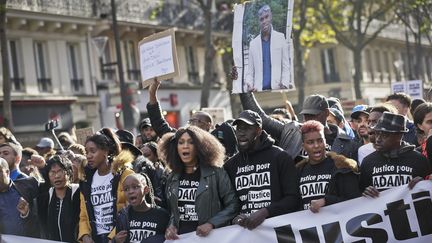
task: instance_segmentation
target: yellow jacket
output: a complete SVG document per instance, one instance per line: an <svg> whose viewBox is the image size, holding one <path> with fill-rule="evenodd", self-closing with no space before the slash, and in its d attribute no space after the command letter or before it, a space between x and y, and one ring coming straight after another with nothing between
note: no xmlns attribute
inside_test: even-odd
<svg viewBox="0 0 432 243"><path fill-rule="evenodd" d="M79 231L78 238L81 242L83 235L90 235L94 239L95 234L96 235L94 222L91 224L90 221L95 222L94 217L93 211L90 199L91 188L91 184L93 176L96 170L86 170L86 180L80 182L81 195L80 196L80 210ZM114 176L113 183L113 191L116 184L117 184L116 191L117 189L116 196L117 200L115 201L116 205L116 210L115 208L113 218L115 221L117 214L122 208L126 206L126 199L123 190L123 185L125 178L129 175L134 173L131 163L134 158L132 154L128 151L124 150L117 156L116 156L112 164L112 168L111 169ZM113 229L108 236L111 240L115 235L115 226ZM89 214L90 216L92 220L89 219ZM90 215L88 211L88 210L90 210Z"/></svg>

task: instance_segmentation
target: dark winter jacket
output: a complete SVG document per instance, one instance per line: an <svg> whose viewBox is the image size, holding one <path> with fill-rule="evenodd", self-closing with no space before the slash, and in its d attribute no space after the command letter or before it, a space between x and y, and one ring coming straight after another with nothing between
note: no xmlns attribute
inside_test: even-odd
<svg viewBox="0 0 432 243"><path fill-rule="evenodd" d="M40 237L40 231L37 208L37 203L36 199L38 195L38 182L34 177L29 177L14 181L10 180L10 186L14 188L18 193L22 197L29 203L30 210L28 215L23 221L23 229L25 233L23 236L38 238ZM0 225L0 234L2 231L2 225Z"/></svg>
<svg viewBox="0 0 432 243"><path fill-rule="evenodd" d="M242 93L240 96L243 107L246 111L248 109L258 113L262 119L263 123L263 129L278 141L281 148L288 152L289 155L293 158L299 156L302 148L302 135L300 130L301 124L295 121L284 123L277 120L267 115L261 108L252 93ZM331 150L337 153L356 160L357 158L357 151L359 146L355 143L353 139L347 135L345 133L342 129L336 127L338 126L329 125L330 130L332 131L333 137L326 136L327 143L331 146Z"/></svg>
<svg viewBox="0 0 432 243"><path fill-rule="evenodd" d="M401 147L398 149L387 152L376 151L365 157L360 168L360 188L362 192L367 186L373 186L381 191L387 189L403 185L408 184L411 179L417 176L424 177L431 173L431 167L428 160L418 152L414 150L415 146L402 142Z"/></svg>
<svg viewBox="0 0 432 243"><path fill-rule="evenodd" d="M253 210L267 208L269 213L269 217L275 216L296 211L298 209L299 197L298 182L297 173L293 161L287 152L274 145L274 140L264 130L261 135L257 138L259 140L255 150L248 152L240 152L235 155L225 163L224 167L228 174L240 200L242 209L240 213L251 213L251 208L247 209L247 204L250 203L249 199L249 195L252 188L256 189L255 195L259 195L264 190L270 190L270 204L268 205L268 200L260 196L261 201L265 201L265 204L257 205ZM271 178L268 182L268 176Z"/></svg>
<svg viewBox="0 0 432 243"><path fill-rule="evenodd" d="M156 133L158 137L162 137L165 133L172 132L176 132L177 130L169 125L167 121L164 118L162 114L162 110L158 101L156 104L152 104L148 103L147 105L147 109L152 126L153 129Z"/></svg>
<svg viewBox="0 0 432 243"><path fill-rule="evenodd" d="M334 163L335 169L329 182L327 191L325 194L324 198L326 202L326 205L329 205L361 196L361 193L359 189L359 169L356 161L345 157L345 156L336 154L335 152L330 152L326 154ZM299 171L300 176L304 167L310 161L307 159L305 159L295 165Z"/></svg>
<svg viewBox="0 0 432 243"><path fill-rule="evenodd" d="M228 225L233 218L237 215L239 208L238 199L235 194L233 187L231 185L230 180L226 172L223 168L203 166L200 166L200 179L196 194L195 205L195 210L198 216L198 225L201 225L205 223L211 223L216 228ZM178 198L180 174L172 173L168 178L166 188L166 195L168 207L171 214L170 225L173 225L179 228L179 219Z"/></svg>
<svg viewBox="0 0 432 243"><path fill-rule="evenodd" d="M252 93L241 93L240 96L241 102L244 110L251 110L257 112L260 116L262 118L263 124L262 126L264 130L279 142L279 146L283 149L293 158L299 155L302 147L302 135L300 129L300 123L293 121L288 123L284 123L273 118L267 115L261 108Z"/></svg>
<svg viewBox="0 0 432 243"><path fill-rule="evenodd" d="M66 242L77 242L80 205L80 193L78 184L73 184L67 187L65 197L62 199L57 198L55 194L55 190L53 187L47 192L40 194L38 198L39 217L44 234L44 238L51 240ZM59 207L59 211L57 214L57 205Z"/></svg>

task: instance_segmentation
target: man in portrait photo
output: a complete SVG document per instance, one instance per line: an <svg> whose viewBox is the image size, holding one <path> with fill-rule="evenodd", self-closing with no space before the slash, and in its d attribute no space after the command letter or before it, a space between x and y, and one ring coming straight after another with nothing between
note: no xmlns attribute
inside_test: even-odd
<svg viewBox="0 0 432 243"><path fill-rule="evenodd" d="M257 15L259 22L260 34L251 41L249 46L248 63L245 78L245 91L250 92L268 90L272 90L289 89L293 88L291 84L291 73L288 43L283 33L274 30L272 23L272 12L269 5L264 5L258 10Z"/></svg>

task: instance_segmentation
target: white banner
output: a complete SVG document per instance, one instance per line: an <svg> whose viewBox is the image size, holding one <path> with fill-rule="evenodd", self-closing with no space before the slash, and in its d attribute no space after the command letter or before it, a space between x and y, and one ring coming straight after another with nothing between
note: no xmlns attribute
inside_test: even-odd
<svg viewBox="0 0 432 243"><path fill-rule="evenodd" d="M263 224L251 231L235 225L214 230L206 237L199 237L192 233L181 235L179 240L165 242L186 243L194 242L221 243L268 243L275 242L280 243L303 242L403 242L432 242L432 202L431 198L432 188L432 181L422 181L412 191L405 186L394 188L381 193L380 197L375 199L363 197L322 208L316 215L308 210L280 216L265 220Z"/></svg>

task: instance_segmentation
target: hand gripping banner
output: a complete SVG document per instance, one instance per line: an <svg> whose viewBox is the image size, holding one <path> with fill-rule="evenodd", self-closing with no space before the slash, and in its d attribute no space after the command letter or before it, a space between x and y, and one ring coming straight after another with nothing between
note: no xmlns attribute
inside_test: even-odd
<svg viewBox="0 0 432 243"><path fill-rule="evenodd" d="M432 181L422 181L416 185L414 189L409 190L407 186L403 186L387 190L381 193L378 198L370 198L362 197L322 208L319 213L315 214L307 210L272 218L265 220L263 224L251 231L236 225L213 230L207 237L196 236L194 232L187 234L181 235L179 240L165 242L186 243L192 242L209 243L265 243L326 242L432 242Z"/></svg>

